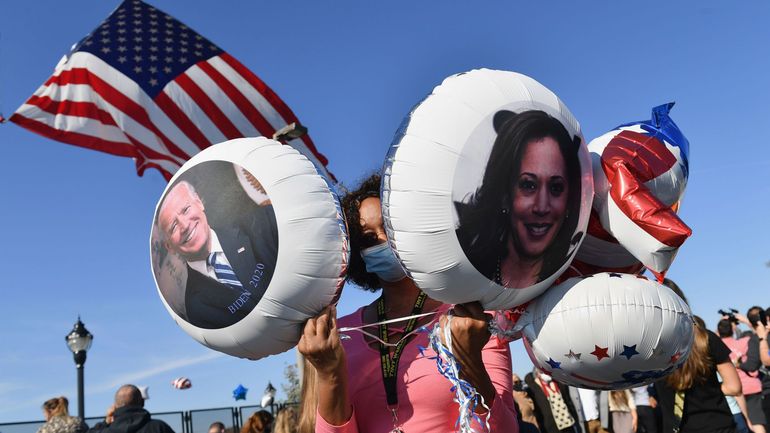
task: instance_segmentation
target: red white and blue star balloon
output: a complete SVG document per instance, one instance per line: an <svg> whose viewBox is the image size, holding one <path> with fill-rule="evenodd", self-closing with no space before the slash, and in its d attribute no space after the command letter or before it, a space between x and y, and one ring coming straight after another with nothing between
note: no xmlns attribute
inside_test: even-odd
<svg viewBox="0 0 770 433"><path fill-rule="evenodd" d="M585 275L605 271L636 273L644 266L658 275L664 274L671 264L679 248L690 235L692 231L676 214L687 184L689 168L689 142L669 116L673 102L652 108L652 119L623 125L591 141L588 148L591 153L595 193L588 233L572 264L571 274Z"/></svg>
<svg viewBox="0 0 770 433"><path fill-rule="evenodd" d="M602 273L582 278L572 278L557 286L551 288L529 305L517 325L522 329L523 340L532 361L539 368L547 372L560 382L583 388L600 389L621 389L649 383L668 374L686 360L693 339L692 316L688 305L667 287L643 277L614 273Z"/></svg>

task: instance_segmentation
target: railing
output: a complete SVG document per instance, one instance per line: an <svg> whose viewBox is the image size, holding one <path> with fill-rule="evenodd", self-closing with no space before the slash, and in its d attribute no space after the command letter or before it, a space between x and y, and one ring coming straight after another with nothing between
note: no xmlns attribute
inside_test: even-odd
<svg viewBox="0 0 770 433"><path fill-rule="evenodd" d="M263 407L258 405L235 407L201 409L186 411L151 413L152 419L165 421L176 433L207 433L210 425L217 421L224 423L227 433L238 433L244 422L254 413L260 410L266 410L275 415L277 411L287 406L293 406L298 403L290 402L289 403L275 404L268 407ZM36 433L40 427L44 424L44 420L8 423L0 423L0 433ZM104 417L89 417L84 420L92 428L96 423L104 421Z"/></svg>
<svg viewBox="0 0 770 433"><path fill-rule="evenodd" d="M31 422L26 422L10 423L0 424L0 433L34 433L43 425L44 421L29 421Z"/></svg>
<svg viewBox="0 0 770 433"><path fill-rule="evenodd" d="M238 418L238 413L237 408L231 407L225 408L204 409L196 410L192 410L185 413L187 421L186 429L182 432L174 431L178 433L207 433L210 425L214 422L218 421L223 423L227 432L239 432L242 424Z"/></svg>

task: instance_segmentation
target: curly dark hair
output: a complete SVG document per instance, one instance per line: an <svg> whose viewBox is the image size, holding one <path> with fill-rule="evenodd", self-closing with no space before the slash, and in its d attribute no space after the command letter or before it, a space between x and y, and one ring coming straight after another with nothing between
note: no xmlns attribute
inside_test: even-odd
<svg viewBox="0 0 770 433"><path fill-rule="evenodd" d="M558 144L567 169L567 181L570 185L567 201L568 213L550 249L546 252L538 281L546 279L560 268L568 258L569 248L580 239L580 234L573 235L578 223L581 193L581 176L578 152L581 141L579 136L571 137L566 129L560 122L543 111L533 110L516 113L503 110L495 114L493 123L498 135L491 152L481 185L467 203L455 202L459 220L459 226L456 233L465 254L477 270L490 279L496 279L497 264L508 255L508 238L516 235L510 228L509 215L511 211L512 193L511 187L514 177L518 175L523 154L528 142L546 137L552 137Z"/></svg>
<svg viewBox="0 0 770 433"><path fill-rule="evenodd" d="M362 201L369 197L380 198L380 190L381 178L379 173L374 173L361 180L355 190L350 191L340 200L347 222L350 241L350 261L348 265L347 280L368 291L375 292L381 288L381 284L377 275L366 271L366 266L361 256L361 251L378 243L376 237L370 234L365 234L361 226L359 209Z"/></svg>

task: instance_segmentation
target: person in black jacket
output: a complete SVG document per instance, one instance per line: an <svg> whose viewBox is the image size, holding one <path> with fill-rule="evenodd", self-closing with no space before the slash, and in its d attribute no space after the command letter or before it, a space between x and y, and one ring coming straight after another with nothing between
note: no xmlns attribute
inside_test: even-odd
<svg viewBox="0 0 770 433"><path fill-rule="evenodd" d="M544 372L537 369L525 376L525 381L528 386L535 404L535 413L541 433L566 433L581 432L579 417L570 397L568 386L557 382Z"/></svg>
<svg viewBox="0 0 770 433"><path fill-rule="evenodd" d="M658 380L654 384L662 418L662 433L735 433L735 421L724 396L742 395L742 387L738 374L729 356L730 350L717 335L707 329L702 319L693 315L693 343L686 361L670 375ZM673 291L687 304L687 299L677 284L667 278L662 282ZM721 384L717 375L721 376Z"/></svg>
<svg viewBox="0 0 770 433"><path fill-rule="evenodd" d="M143 408L144 401L139 390L135 385L122 385L115 394L115 409L113 417L113 421L109 424L103 423L99 423L89 430L88 433L175 433L173 429L163 421L151 419L150 413Z"/></svg>

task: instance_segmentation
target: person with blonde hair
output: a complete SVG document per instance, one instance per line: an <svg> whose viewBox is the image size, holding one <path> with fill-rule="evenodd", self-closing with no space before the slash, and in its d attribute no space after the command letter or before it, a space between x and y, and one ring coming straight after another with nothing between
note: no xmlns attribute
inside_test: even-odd
<svg viewBox="0 0 770 433"><path fill-rule="evenodd" d="M303 355L303 364L301 390L299 415L298 416L298 426L297 433L315 433L316 417L318 406L317 373L315 369Z"/></svg>
<svg viewBox="0 0 770 433"><path fill-rule="evenodd" d="M278 412L274 422L272 432L275 433L298 433L297 418L297 413L293 407L288 406L278 411Z"/></svg>
<svg viewBox="0 0 770 433"><path fill-rule="evenodd" d="M47 400L43 405L42 408L46 422L39 428L38 433L82 433L88 430L88 426L78 417L70 416L68 410L68 398L61 396Z"/></svg>
<svg viewBox="0 0 770 433"><path fill-rule="evenodd" d="M626 389L624 390L616 390L610 391L609 405L609 409L612 419L612 429L613 433L633 433L637 431L638 419L634 399L630 390Z"/></svg>

